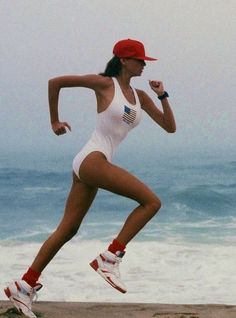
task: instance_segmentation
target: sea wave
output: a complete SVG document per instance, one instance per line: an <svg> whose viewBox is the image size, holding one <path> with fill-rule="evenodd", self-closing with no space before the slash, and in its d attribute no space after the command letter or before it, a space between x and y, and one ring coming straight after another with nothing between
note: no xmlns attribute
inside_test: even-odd
<svg viewBox="0 0 236 318"><path fill-rule="evenodd" d="M229 237L234 238L235 229L232 225L232 218L236 218L236 207L235 161L226 160L213 162L194 160L165 162L152 165L152 170L148 165L138 164L126 160L126 163L135 168L137 175L155 191L162 201L162 208L158 214L143 230L137 239L146 241L156 239L165 241L166 237L180 241L194 241L198 239L202 242L208 242L215 243L217 235L222 245ZM32 169L31 166L23 165L17 167L0 166L0 198L1 202L0 211L1 220L0 227L0 240L17 240L38 242L45 239L57 225L62 217L66 198L70 187L71 179L71 172L61 168L56 171L52 161L40 169ZM94 239L98 238L102 240L110 239L113 235L119 231L121 226L130 212L136 207L137 203L126 198L101 190L97 196L79 231L79 236L84 239Z"/></svg>
<svg viewBox="0 0 236 318"><path fill-rule="evenodd" d="M234 304L236 291L235 264L236 255L235 246L206 245L189 243L177 244L173 241L165 242L133 242L128 245L126 254L120 266L122 278L126 284L129 291L124 295L119 293L104 281L88 265L91 260L106 248L106 244L98 240L87 241L76 239L66 244L43 273L41 277L41 282L44 286L38 294L41 301L92 301L163 303L189 303L196 304L203 303ZM19 279L31 263L34 256L40 247L40 244L18 243L14 244L0 244L1 254L1 264L0 281L3 286L13 279ZM6 299L1 288L0 293L0 299Z"/></svg>
<svg viewBox="0 0 236 318"><path fill-rule="evenodd" d="M171 188L171 200L172 202L184 204L188 206L190 210L198 211L207 215L211 214L215 215L219 215L231 213L235 211L236 198L235 193L236 188L234 184L229 185L215 184L211 185L199 184L201 185L196 185L179 189L178 188L173 191Z"/></svg>

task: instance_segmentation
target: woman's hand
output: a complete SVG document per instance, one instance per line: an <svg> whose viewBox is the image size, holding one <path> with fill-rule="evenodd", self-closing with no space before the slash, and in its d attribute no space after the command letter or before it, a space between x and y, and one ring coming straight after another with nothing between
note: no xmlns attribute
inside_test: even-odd
<svg viewBox="0 0 236 318"><path fill-rule="evenodd" d="M66 122L55 122L51 124L52 129L56 135L61 135L66 133L67 132L66 128L68 128L71 132L71 128L70 125Z"/></svg>
<svg viewBox="0 0 236 318"><path fill-rule="evenodd" d="M160 81L153 80L149 80L149 84L152 90L159 96L163 95L165 90L164 91L164 86L162 82Z"/></svg>

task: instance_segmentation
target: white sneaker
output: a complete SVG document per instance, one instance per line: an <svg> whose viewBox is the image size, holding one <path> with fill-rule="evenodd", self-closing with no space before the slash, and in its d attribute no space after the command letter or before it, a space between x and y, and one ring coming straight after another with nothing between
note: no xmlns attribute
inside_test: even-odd
<svg viewBox="0 0 236 318"><path fill-rule="evenodd" d="M32 311L32 303L33 299L36 295L36 293L42 286L41 284L37 283L37 285L33 288L29 285L23 280L19 280L14 282L4 289L4 291L6 295L19 312L24 314L26 316L32 318L37 318L35 314Z"/></svg>
<svg viewBox="0 0 236 318"><path fill-rule="evenodd" d="M105 251L105 252L101 254L93 260L90 264L91 267L100 275L113 287L119 291L123 293L126 293L127 289L123 282L121 281L119 269L119 265L122 260L123 255L124 256L125 252L118 252L114 254L109 251Z"/></svg>

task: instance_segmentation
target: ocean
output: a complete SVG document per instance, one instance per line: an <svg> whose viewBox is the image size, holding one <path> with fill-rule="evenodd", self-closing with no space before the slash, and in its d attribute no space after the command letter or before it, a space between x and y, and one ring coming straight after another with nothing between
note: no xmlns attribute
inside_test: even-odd
<svg viewBox="0 0 236 318"><path fill-rule="evenodd" d="M162 200L162 209L127 247L127 252L119 268L129 291L124 295L114 290L93 271L88 264L97 254L103 251L117 233L131 210L137 205L134 201L100 190L77 235L66 244L44 271L41 278L44 287L39 293L39 300L58 301L90 301L180 303L208 303L235 304L236 288L236 161L234 153L209 153L149 154L145 153L141 156L128 156L121 152L115 159L117 163L136 175L152 188ZM56 227L62 216L66 197L70 188L72 155L56 156L41 154L35 156L26 154L5 154L0 157L0 263L2 269L0 273L0 299L6 299L2 288L13 279L18 279L28 268L42 243Z"/></svg>

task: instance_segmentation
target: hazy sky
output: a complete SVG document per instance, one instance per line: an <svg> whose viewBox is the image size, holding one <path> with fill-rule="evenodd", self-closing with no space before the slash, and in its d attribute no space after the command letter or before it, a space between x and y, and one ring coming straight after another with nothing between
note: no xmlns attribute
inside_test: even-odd
<svg viewBox="0 0 236 318"><path fill-rule="evenodd" d="M47 87L48 79L59 75L74 74L97 73L104 70L105 65L112 56L112 47L117 40L130 37L144 42L148 54L159 58L158 62L149 62L141 78L134 78L133 86L146 90L158 103L157 99L148 86L148 79L163 80L176 116L177 126L177 133L171 136L163 131L144 115L142 123L128 138L122 147L136 150L142 139L142 150L157 148L161 151L205 148L235 149L236 131L236 100L235 96L236 76L236 0L230 0L83 0L10 0L0 0L0 71L1 77L0 92L1 154L16 149L29 150L72 151L76 152L92 132L95 118L95 99L92 91L80 88L66 89L61 92L60 108L61 120L70 122L72 129L72 133L59 137L55 136L50 130L47 98Z"/></svg>

